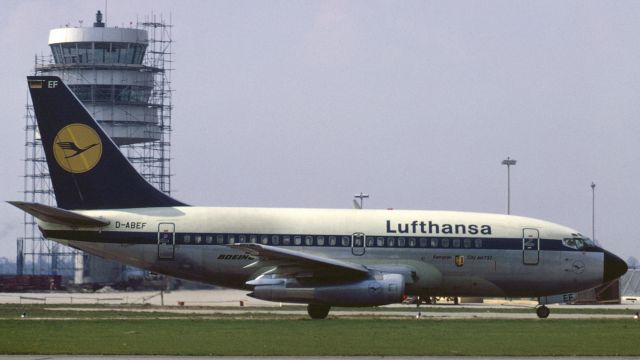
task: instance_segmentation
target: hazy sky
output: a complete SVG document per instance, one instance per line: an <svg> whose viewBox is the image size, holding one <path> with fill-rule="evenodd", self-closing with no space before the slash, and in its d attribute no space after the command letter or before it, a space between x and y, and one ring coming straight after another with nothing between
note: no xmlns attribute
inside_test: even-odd
<svg viewBox="0 0 640 360"><path fill-rule="evenodd" d="M640 1L149 1L108 1L106 26L125 26L153 12L172 19L174 46L173 148L174 196L193 205L349 208L354 192L369 192L366 208L440 209L506 213L506 168L499 163L509 155L519 161L512 171L512 213L565 224L591 236L591 181L596 183L596 239L623 258L640 255L635 228L639 225L640 131ZM48 30L62 26L90 25L105 1L1 1L0 12L2 140L0 144L1 200L22 200L26 87L25 75L32 73L34 54L47 53ZM16 238L22 234L22 212L4 203L0 207L0 256L15 258Z"/></svg>

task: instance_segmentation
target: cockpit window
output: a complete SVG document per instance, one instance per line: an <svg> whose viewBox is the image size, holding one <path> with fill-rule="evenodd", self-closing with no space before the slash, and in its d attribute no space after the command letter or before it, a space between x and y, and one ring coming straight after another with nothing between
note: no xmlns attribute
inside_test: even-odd
<svg viewBox="0 0 640 360"><path fill-rule="evenodd" d="M590 239L586 237L579 236L575 236L571 238L567 238L563 239L563 245L573 249L582 250L589 248L595 247L595 243ZM577 234L573 234L571 235L575 235Z"/></svg>

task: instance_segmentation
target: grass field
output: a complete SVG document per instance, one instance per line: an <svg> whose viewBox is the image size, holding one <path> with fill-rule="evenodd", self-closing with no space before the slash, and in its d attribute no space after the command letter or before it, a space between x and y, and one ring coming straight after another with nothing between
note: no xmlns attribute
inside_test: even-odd
<svg viewBox="0 0 640 360"><path fill-rule="evenodd" d="M0 352L6 354L135 354L228 355L521 355L640 355L640 349L637 342L640 332L637 324L627 321L591 320L560 321L475 320L422 321L400 320L332 320L322 321L300 320L158 320L32 321L7 320L0 322Z"/></svg>
<svg viewBox="0 0 640 360"><path fill-rule="evenodd" d="M42 305L0 306L0 354L72 354L253 355L512 355L526 356L547 355L640 355L640 322L631 320L450 320L344 319L332 318L322 321L313 321L301 316L291 316L279 318L254 318L250 313L238 319L215 318L209 319L194 315L187 318L171 318L172 314L161 312L147 313L101 312L54 311L60 319L38 320L33 317L51 315L50 307ZM20 319L15 315L22 310L28 311L28 319Z"/></svg>

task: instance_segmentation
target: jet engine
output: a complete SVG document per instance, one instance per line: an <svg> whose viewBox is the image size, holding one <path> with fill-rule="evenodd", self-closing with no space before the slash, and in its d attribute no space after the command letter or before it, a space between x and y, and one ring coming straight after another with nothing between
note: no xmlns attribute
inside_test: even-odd
<svg viewBox="0 0 640 360"><path fill-rule="evenodd" d="M391 304L402 301L405 286L404 277L400 274L381 274L373 278L350 283L333 284L310 287L297 286L295 282L289 282L285 279L280 279L262 284L258 281L249 296L263 300L279 302L304 303L324 304L334 306L374 306Z"/></svg>

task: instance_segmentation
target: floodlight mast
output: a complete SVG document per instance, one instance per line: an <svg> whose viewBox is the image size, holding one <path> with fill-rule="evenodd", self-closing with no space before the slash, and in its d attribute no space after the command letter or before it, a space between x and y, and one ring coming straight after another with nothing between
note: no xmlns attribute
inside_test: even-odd
<svg viewBox="0 0 640 360"><path fill-rule="evenodd" d="M591 185L590 186L592 190L592 238L595 242L595 190L596 186L595 182L592 181Z"/></svg>
<svg viewBox="0 0 640 360"><path fill-rule="evenodd" d="M510 214L510 167L516 165L516 160L509 157L501 162L502 165L506 165L507 167L507 214Z"/></svg>

